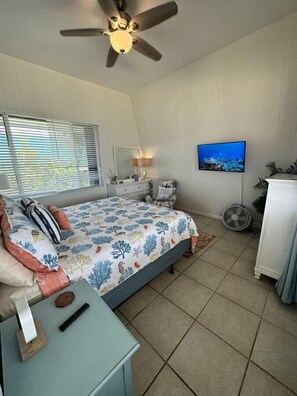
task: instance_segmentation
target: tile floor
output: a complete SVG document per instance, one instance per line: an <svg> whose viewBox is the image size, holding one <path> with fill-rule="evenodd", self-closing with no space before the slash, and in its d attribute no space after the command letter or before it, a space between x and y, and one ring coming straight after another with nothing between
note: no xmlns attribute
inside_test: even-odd
<svg viewBox="0 0 297 396"><path fill-rule="evenodd" d="M231 396L235 395L248 396L291 396L297 394L297 304L289 306L282 304L275 291L274 282L263 275L259 281L252 276L258 245L258 237L250 232L235 233L227 230L219 221L200 216L192 215L199 229L217 236L204 250L188 259L183 257L174 264L175 271L174 276L165 271L140 290L114 311L141 345L132 362L135 391L135 395L160 396L181 396L185 395L216 396Z"/></svg>

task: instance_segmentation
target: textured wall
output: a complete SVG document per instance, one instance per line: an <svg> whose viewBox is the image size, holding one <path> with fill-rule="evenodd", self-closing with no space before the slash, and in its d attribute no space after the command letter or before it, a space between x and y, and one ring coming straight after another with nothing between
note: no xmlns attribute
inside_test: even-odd
<svg viewBox="0 0 297 396"><path fill-rule="evenodd" d="M243 203L249 207L258 193L253 188L258 176L265 176L267 172L265 165L268 161L275 160L279 166L286 166L297 158L296 128L297 124L297 13L262 29L205 58L190 65L132 94L132 104L142 145L154 158L154 166L151 170L151 175L159 177L175 177L179 182L179 206L199 212L218 215L225 206L240 201L240 174L234 174L198 171L196 144L237 140L247 140L246 172L242 176Z"/></svg>
<svg viewBox="0 0 297 396"><path fill-rule="evenodd" d="M109 181L106 175L109 168L114 169L112 145L139 145L139 139L132 110L130 97L125 94L93 84L14 58L0 54L0 110L8 110L31 115L47 116L59 119L90 123L98 125L100 138L105 181ZM106 188L97 187L68 193L59 193L52 198L48 197L39 200L45 203L52 202L60 206L70 205L82 201L86 201L106 196Z"/></svg>

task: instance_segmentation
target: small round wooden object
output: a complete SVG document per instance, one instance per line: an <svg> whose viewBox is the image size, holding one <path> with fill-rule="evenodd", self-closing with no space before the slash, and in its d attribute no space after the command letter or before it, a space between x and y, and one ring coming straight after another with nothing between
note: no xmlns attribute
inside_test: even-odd
<svg viewBox="0 0 297 396"><path fill-rule="evenodd" d="M56 307L62 307L62 308L67 306L71 304L75 298L75 294L72 292L68 291L61 294L56 298L55 303Z"/></svg>

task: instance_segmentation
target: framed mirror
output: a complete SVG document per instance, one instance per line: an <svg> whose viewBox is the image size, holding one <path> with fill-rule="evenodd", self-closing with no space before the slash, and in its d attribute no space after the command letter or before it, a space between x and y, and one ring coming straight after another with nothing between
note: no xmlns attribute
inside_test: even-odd
<svg viewBox="0 0 297 396"><path fill-rule="evenodd" d="M135 168L130 165L130 160L142 158L142 152L141 147L137 146L113 146L113 150L115 170L118 180L128 179L133 174L135 174Z"/></svg>

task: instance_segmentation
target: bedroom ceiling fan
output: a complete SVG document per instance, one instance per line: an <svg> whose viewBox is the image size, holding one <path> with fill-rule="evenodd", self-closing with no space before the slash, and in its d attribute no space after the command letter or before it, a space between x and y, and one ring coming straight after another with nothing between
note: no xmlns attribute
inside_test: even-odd
<svg viewBox="0 0 297 396"><path fill-rule="evenodd" d="M89 36L109 36L111 45L107 57L106 67L113 67L119 55L129 52L133 48L137 51L155 61L161 60L162 55L156 49L143 39L135 35L135 33L144 31L159 24L164 21L177 14L178 10L177 4L173 1L157 6L139 14L132 18L129 14L125 12L127 5L125 0L97 0L108 19L108 29L98 28L75 29L69 30L60 30L61 36L70 36L74 37Z"/></svg>

